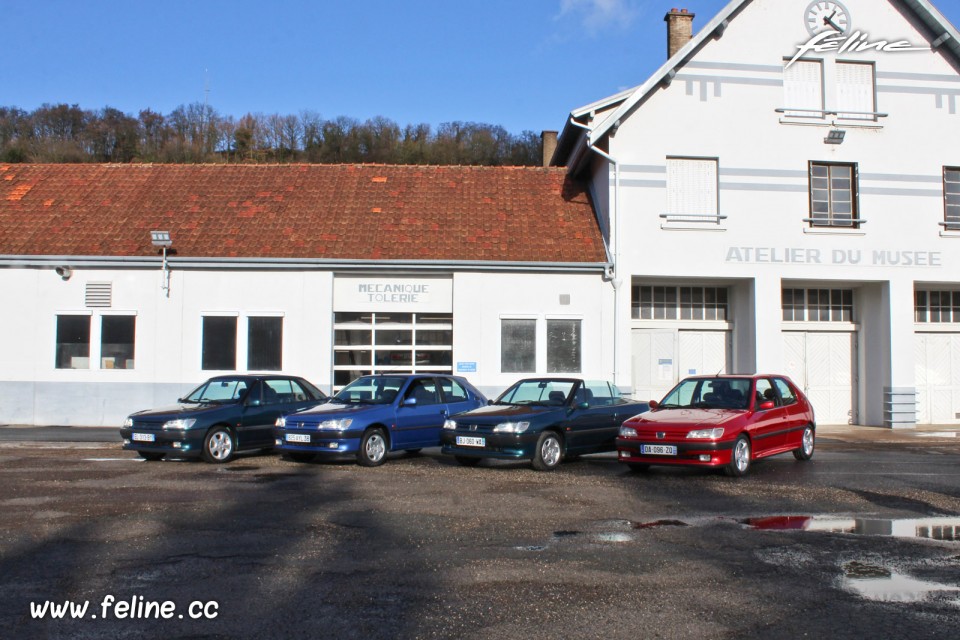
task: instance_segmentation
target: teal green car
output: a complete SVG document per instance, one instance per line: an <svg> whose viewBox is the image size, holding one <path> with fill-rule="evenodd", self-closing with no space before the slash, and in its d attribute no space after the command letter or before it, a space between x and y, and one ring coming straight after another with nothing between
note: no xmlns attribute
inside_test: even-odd
<svg viewBox="0 0 960 640"><path fill-rule="evenodd" d="M584 454L613 451L618 431L622 422L649 409L648 403L631 401L622 397L618 389L608 382L566 378L535 378L518 381L488 405L448 419L441 433L442 453L452 455L462 465L473 466L485 458L516 460L530 460L534 469L545 471L555 469L563 459Z"/></svg>

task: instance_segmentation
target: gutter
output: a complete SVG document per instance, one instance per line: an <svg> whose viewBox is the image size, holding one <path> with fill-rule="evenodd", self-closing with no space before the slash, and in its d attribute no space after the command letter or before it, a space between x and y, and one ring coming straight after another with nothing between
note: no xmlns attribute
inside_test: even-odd
<svg viewBox="0 0 960 640"><path fill-rule="evenodd" d="M385 269L433 272L472 271L485 272L553 272L608 273L613 266L608 262L548 262L441 260L345 260L337 259L267 258L180 257L167 255L167 264L170 269L197 270L212 269L290 271L295 270L381 271ZM106 269L156 269L162 266L162 257L130 256L38 256L0 255L0 268L18 268L53 269L60 266L75 268Z"/></svg>
<svg viewBox="0 0 960 640"><path fill-rule="evenodd" d="M613 230L614 238L612 256L612 265L606 276L610 281L614 290L613 362L612 381L614 385L619 385L619 368L618 363L619 345L620 287L622 283L619 273L620 251L620 162L604 151L594 146L591 138L592 130L588 126L578 122L571 116L569 123L573 126L586 130L583 137L587 148L606 160L613 165L615 177L613 215Z"/></svg>

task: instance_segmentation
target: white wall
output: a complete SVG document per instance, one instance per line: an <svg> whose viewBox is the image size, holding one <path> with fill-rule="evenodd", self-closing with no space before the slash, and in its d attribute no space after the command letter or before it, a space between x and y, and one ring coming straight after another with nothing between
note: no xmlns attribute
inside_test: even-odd
<svg viewBox="0 0 960 640"><path fill-rule="evenodd" d="M884 366L869 366L864 394L872 424L877 422L877 389L913 387L913 283L960 285L960 234L944 232L938 224L944 220L942 168L960 165L960 147L947 141L960 140L960 76L942 52L872 52L840 55L839 60L875 63L878 112L890 114L865 128L852 121L840 121L847 134L842 145L823 144L831 121L812 127L790 122L775 110L785 107L781 67L810 36L803 24L807 1L755 0L731 20L722 37L712 39L676 75L669 87L658 89L628 115L610 139L610 153L621 163L622 272L640 281L728 282L736 293L734 365L740 371L775 371L783 368L779 290L785 281L888 291L882 304L874 298L859 310L884 313L887 327L870 327L869 341L887 340ZM710 231L665 229L667 156L718 158L720 214L728 218ZM857 163L860 175L859 216L867 221L858 231L809 229L809 161ZM929 45L919 28L888 2L847 0L854 28L870 33L870 40L907 40L916 45ZM806 55L824 60L825 108L836 109L834 53ZM593 180L605 179L606 167L593 169ZM905 254L924 263L904 266ZM806 259L802 262L784 262L785 255ZM710 16L699 16L697 28L702 28ZM898 267L887 264L892 256L901 259ZM624 78L625 84L644 80Z"/></svg>
<svg viewBox="0 0 960 640"><path fill-rule="evenodd" d="M128 413L149 407L168 405L193 386L220 372L201 369L202 316L229 315L238 317L237 371L246 371L246 318L260 315L283 316L283 373L303 376L329 392L332 386L332 335L334 274L328 271L172 270L169 298L163 293L160 270L93 270L76 268L67 282L48 269L9 268L0 270L0 289L14 305L0 319L0 424L42 424L119 426ZM454 374L459 362L476 362L476 372L460 373L492 396L523 375L500 373L500 319L507 316L538 319L537 370L530 374L546 374L546 319L571 318L582 320L582 375L591 378L612 378L612 287L600 274L467 272L453 274ZM99 318L105 314L136 314L135 368L127 370L99 368ZM91 369L56 369L55 364L57 314L91 314ZM83 298L87 282L112 282L112 306L108 309L87 309ZM561 304L561 295L569 295L569 304Z"/></svg>

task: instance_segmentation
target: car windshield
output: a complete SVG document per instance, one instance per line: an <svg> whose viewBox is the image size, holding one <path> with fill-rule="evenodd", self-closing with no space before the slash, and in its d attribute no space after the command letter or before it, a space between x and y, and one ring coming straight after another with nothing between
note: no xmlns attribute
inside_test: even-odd
<svg viewBox="0 0 960 640"><path fill-rule="evenodd" d="M523 380L516 383L505 391L495 402L497 404L524 405L563 406L577 382L569 380Z"/></svg>
<svg viewBox="0 0 960 640"><path fill-rule="evenodd" d="M700 408L746 410L749 404L751 385L751 378L695 378L685 380L680 383L669 392L660 404L661 408Z"/></svg>
<svg viewBox="0 0 960 640"><path fill-rule="evenodd" d="M240 399L248 389L249 380L241 378L218 378L207 381L183 398L184 402L197 403L219 403L232 402Z"/></svg>
<svg viewBox="0 0 960 640"><path fill-rule="evenodd" d="M389 404L393 402L406 381L404 376L364 376L355 380L349 384L333 397L332 402L347 404L351 403L374 404Z"/></svg>

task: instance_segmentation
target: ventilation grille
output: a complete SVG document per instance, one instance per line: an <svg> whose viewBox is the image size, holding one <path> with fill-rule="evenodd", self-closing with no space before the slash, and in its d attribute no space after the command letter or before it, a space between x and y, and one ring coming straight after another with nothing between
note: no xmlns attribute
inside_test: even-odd
<svg viewBox="0 0 960 640"><path fill-rule="evenodd" d="M85 293L85 306L88 308L109 308L112 304L112 282L90 282L86 284Z"/></svg>

